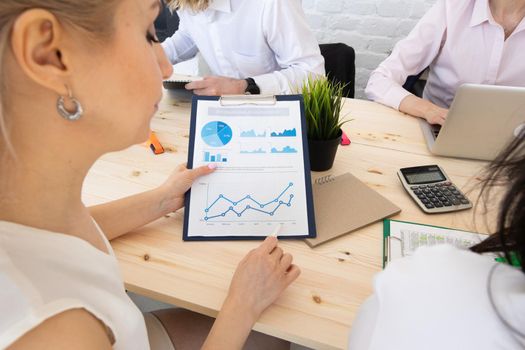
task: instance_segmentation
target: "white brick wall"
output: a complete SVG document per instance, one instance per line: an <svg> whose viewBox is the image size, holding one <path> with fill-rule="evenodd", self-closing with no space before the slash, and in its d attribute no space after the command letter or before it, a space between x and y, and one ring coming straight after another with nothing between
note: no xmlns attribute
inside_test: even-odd
<svg viewBox="0 0 525 350"><path fill-rule="evenodd" d="M435 0L303 0L303 5L310 25L320 43L330 43L341 42L353 47L356 52L356 97L364 98L364 90L370 74L390 53L395 43L407 35L417 22L435 2Z"/></svg>

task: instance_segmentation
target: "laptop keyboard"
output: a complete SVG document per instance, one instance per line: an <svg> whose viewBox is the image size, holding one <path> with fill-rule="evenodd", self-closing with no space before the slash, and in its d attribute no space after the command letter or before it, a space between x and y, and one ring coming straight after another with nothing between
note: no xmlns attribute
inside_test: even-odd
<svg viewBox="0 0 525 350"><path fill-rule="evenodd" d="M441 125L431 125L431 130L434 138L435 140L438 136L441 129Z"/></svg>

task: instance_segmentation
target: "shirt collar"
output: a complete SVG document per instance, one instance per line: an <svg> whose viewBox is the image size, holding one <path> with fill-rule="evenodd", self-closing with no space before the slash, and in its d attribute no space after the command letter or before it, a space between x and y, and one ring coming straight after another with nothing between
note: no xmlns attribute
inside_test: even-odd
<svg viewBox="0 0 525 350"><path fill-rule="evenodd" d="M520 32L525 31L525 18L522 19L522 20L515 29L513 33L511 34L514 34Z"/></svg>
<svg viewBox="0 0 525 350"><path fill-rule="evenodd" d="M231 13L231 0L211 0L211 2L208 8L213 10L227 13Z"/></svg>
<svg viewBox="0 0 525 350"><path fill-rule="evenodd" d="M475 0L473 12L471 17L470 26L473 27L481 24L487 22L494 24L495 21L490 10L489 4L489 0ZM515 29L512 35L525 30L525 17L518 25Z"/></svg>
<svg viewBox="0 0 525 350"><path fill-rule="evenodd" d="M470 24L471 27L473 27L488 21L490 21L491 17L492 17L490 13L489 12L489 5L488 0L475 0L474 8L472 14Z"/></svg>

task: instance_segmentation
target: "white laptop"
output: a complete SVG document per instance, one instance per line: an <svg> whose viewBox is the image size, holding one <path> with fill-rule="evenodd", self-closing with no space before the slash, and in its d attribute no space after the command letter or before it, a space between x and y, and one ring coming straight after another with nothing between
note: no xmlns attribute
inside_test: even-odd
<svg viewBox="0 0 525 350"><path fill-rule="evenodd" d="M483 160L493 160L512 140L525 126L525 87L515 87L469 84L464 84L459 87L449 111L447 119L442 127L431 125L423 119L420 119L421 127L430 151L436 155Z"/></svg>

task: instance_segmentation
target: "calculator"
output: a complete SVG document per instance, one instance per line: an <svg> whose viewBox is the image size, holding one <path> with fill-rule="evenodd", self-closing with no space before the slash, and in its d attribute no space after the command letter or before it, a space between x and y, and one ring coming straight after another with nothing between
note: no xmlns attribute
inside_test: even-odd
<svg viewBox="0 0 525 350"><path fill-rule="evenodd" d="M437 165L428 165L415 167L403 168L398 171L398 176L403 186L408 193L424 212L430 214L457 211L472 208L472 203L452 182L445 173L443 169Z"/></svg>

